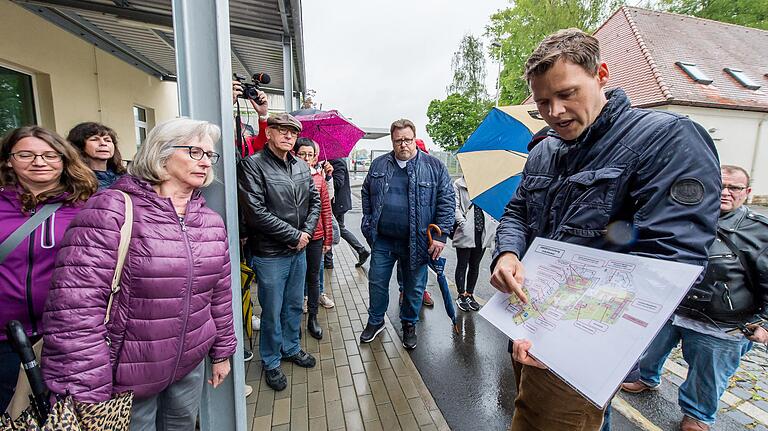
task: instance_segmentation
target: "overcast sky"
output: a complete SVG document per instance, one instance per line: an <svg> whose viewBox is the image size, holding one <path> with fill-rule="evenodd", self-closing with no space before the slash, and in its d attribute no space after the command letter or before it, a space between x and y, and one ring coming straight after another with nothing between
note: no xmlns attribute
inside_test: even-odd
<svg viewBox="0 0 768 431"><path fill-rule="evenodd" d="M427 108L430 100L444 98L452 77L451 60L463 36L469 33L482 37L491 14L510 5L507 0L475 0L471 2L455 0L312 0L302 2L307 88L317 91L315 101L321 103L324 110L336 109L362 127L388 128L392 121L401 118L411 119L417 125L417 137L423 138L429 147L433 147L425 129ZM494 95L498 64L489 60L487 64L487 84L489 95ZM364 141L359 145L366 148L392 148L388 140ZM488 42L483 36L486 52Z"/></svg>

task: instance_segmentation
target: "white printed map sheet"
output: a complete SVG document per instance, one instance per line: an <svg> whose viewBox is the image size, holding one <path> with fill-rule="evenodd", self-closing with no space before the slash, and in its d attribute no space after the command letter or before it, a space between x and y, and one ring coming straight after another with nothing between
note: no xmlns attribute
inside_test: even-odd
<svg viewBox="0 0 768 431"><path fill-rule="evenodd" d="M531 354L557 375L599 407L604 407L635 363L677 306L703 269L698 266L616 253L540 238L536 238L522 261L527 276L523 286L529 301L525 306L515 296L497 292L479 313L511 339L525 338L532 341Z"/></svg>

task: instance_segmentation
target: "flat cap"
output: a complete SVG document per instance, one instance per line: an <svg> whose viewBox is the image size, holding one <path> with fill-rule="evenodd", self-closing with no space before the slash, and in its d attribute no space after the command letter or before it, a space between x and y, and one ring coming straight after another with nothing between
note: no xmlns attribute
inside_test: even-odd
<svg viewBox="0 0 768 431"><path fill-rule="evenodd" d="M293 128L298 131L302 131L302 125L296 118L291 115L287 113L280 113L278 114L273 114L268 118L267 123L269 127L289 127Z"/></svg>

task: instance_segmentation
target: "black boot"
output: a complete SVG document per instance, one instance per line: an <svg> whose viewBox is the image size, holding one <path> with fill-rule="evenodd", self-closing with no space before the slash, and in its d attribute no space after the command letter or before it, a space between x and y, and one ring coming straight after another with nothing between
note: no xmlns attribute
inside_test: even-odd
<svg viewBox="0 0 768 431"><path fill-rule="evenodd" d="M322 339L323 333L322 329L319 324L317 320L317 314L308 314L307 325L307 330L312 337L319 340Z"/></svg>

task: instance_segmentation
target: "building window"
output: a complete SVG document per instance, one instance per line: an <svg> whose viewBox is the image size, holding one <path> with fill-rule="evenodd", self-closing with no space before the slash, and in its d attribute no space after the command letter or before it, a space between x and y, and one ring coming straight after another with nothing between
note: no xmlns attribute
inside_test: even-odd
<svg viewBox="0 0 768 431"><path fill-rule="evenodd" d="M15 128L28 125L36 124L36 117L32 79L31 75L20 72L0 66L0 137L8 131Z"/></svg>
<svg viewBox="0 0 768 431"><path fill-rule="evenodd" d="M723 69L744 87L751 90L756 90L760 88L760 85L756 83L740 69L728 68Z"/></svg>
<svg viewBox="0 0 768 431"><path fill-rule="evenodd" d="M146 138L148 129L147 115L147 111L145 108L134 106L133 108L135 125L136 144L138 148L143 143Z"/></svg>
<svg viewBox="0 0 768 431"><path fill-rule="evenodd" d="M707 77L694 63L684 62L678 62L674 63L679 67L690 77L696 82L705 85L712 84L713 80Z"/></svg>

